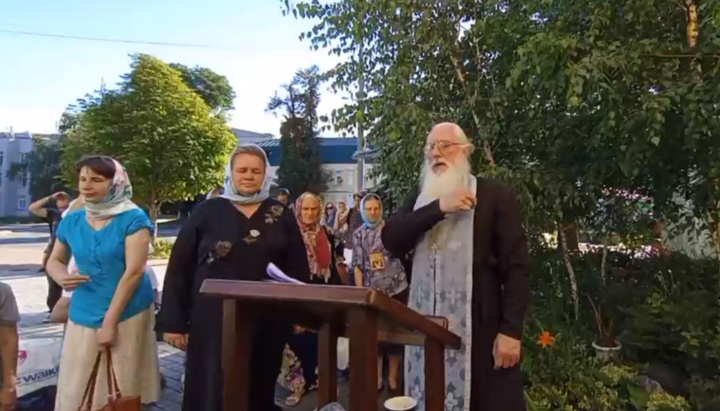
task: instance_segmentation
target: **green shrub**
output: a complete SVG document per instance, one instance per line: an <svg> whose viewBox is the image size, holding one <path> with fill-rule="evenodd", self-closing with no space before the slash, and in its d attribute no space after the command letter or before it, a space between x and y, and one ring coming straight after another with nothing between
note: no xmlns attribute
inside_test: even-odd
<svg viewBox="0 0 720 411"><path fill-rule="evenodd" d="M650 394L650 399L647 404L646 411L691 411L691 408L688 402L681 396L674 396L665 392L659 392Z"/></svg>
<svg viewBox="0 0 720 411"><path fill-rule="evenodd" d="M174 241L166 239L156 239L153 244L154 249L151 257L159 259L164 259L169 258L173 247Z"/></svg>
<svg viewBox="0 0 720 411"><path fill-rule="evenodd" d="M720 382L717 378L720 367L720 307L716 282L717 263L709 260L692 260L683 256L657 257L638 259L616 253L610 253L607 262L607 281L603 282L600 273L601 256L597 253L573 254L572 261L580 292L580 316L574 319L567 270L557 251L536 248L531 259L531 297L523 345L523 369L527 375L529 410L667 410L680 411L692 409L699 411L720 411ZM587 295L602 303L603 313L612 319L623 345L622 356L625 363L637 365L630 367L613 364L603 366L596 361L590 345L597 333ZM686 397L651 396L640 387L635 368L639 371L653 363L665 364L689 376L685 391ZM545 330L556 336L553 345L544 348L538 345L538 336Z"/></svg>
<svg viewBox="0 0 720 411"><path fill-rule="evenodd" d="M693 376L688 383L688 391L691 404L694 410L701 411L715 411L720 410L720 377L717 377L710 379L701 378L697 376Z"/></svg>
<svg viewBox="0 0 720 411"><path fill-rule="evenodd" d="M620 397L619 391L611 386L602 382L599 375L599 365L588 349L588 344L570 334L556 334L550 344L544 346L535 338L525 338L523 368L529 379L526 392L530 405L528 409L578 411L615 411L624 409L624 402Z"/></svg>

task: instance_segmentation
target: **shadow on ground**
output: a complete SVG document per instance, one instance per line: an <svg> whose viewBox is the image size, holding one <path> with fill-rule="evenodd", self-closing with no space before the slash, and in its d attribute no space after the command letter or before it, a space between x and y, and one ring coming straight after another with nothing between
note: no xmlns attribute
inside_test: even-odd
<svg viewBox="0 0 720 411"><path fill-rule="evenodd" d="M45 272L40 270L43 266L40 264L0 264L0 278L3 280L12 280L45 276ZM10 250L5 252L11 252Z"/></svg>
<svg viewBox="0 0 720 411"><path fill-rule="evenodd" d="M162 393L160 401L148 407L148 411L181 411L182 395L181 380L184 368L184 353L164 343L158 343L158 350L161 372L165 376L166 385ZM313 391L305 395L300 403L292 407L285 406L285 399L289 396L290 392L278 385L276 389L276 404L285 410L304 411L314 411L317 406L317 392ZM63 325L55 324L44 324L30 327L21 327L20 332L21 338L62 338ZM342 376L339 382L340 391L339 401L345 409L349 409L349 380ZM379 394L378 410L383 410L383 403L388 397L386 389Z"/></svg>

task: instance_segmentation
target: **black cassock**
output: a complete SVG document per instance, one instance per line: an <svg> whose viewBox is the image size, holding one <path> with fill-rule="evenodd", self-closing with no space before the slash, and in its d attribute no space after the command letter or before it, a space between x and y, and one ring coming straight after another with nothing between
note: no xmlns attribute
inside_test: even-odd
<svg viewBox="0 0 720 411"><path fill-rule="evenodd" d="M523 391L523 379L519 364L507 369L495 369L492 354L495 337L501 333L519 340L522 336L524 317L529 298L528 247L526 235L522 225L522 217L515 194L510 188L492 180L477 178L477 205L475 209L473 233L473 300L471 304L472 327L471 380L470 411L522 411L526 409ZM402 257L413 251L416 245L426 233L445 218L436 200L414 211L414 207L418 194L416 190L405 202L395 215L386 222L382 234L383 245L395 256ZM424 274L415 272L414 277Z"/></svg>
<svg viewBox="0 0 720 411"><path fill-rule="evenodd" d="M294 215L285 205L273 199L266 199L250 218L238 211L228 199L214 198L200 204L182 228L173 247L164 282L160 321L161 331L169 333L189 333L189 343L186 359L186 369L183 411L222 411L223 378L221 366L222 326L222 300L200 296L199 289L206 278L257 281L267 280L266 267L271 262L292 277L307 283L309 276L306 249ZM292 330L292 324L263 321L256 329L251 369L251 409L258 411L281 410L274 403L274 388L281 366L284 346ZM217 250L227 247L228 242L231 249L225 253Z"/></svg>

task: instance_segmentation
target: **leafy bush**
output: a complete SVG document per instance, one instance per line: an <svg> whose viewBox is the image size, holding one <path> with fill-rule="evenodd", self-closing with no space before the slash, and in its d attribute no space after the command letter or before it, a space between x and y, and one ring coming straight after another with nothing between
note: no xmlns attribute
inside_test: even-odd
<svg viewBox="0 0 720 411"><path fill-rule="evenodd" d="M650 399L647 405L646 411L691 411L691 408L689 404L683 397L671 395L665 392L659 392L650 394Z"/></svg>
<svg viewBox="0 0 720 411"><path fill-rule="evenodd" d="M598 363L588 352L586 343L569 334L559 334L545 341L549 345L541 345L534 341L525 341L525 356L523 362L523 368L529 379L526 391L530 409L545 410L588 411L621 411L623 402L618 391L600 381L598 373Z"/></svg>
<svg viewBox="0 0 720 411"><path fill-rule="evenodd" d="M164 259L169 258L173 247L174 241L166 239L156 239L153 244L154 249L151 255L151 257L159 259Z"/></svg>
<svg viewBox="0 0 720 411"><path fill-rule="evenodd" d="M716 281L716 265L715 261L693 260L682 256L635 258L619 253L610 253L607 260L608 274L605 282L600 275L600 253L573 254L572 261L581 294L602 303L603 315L611 317L623 346L623 361L633 367L614 364L599 364L589 344L597 335L590 298L581 298L579 318L574 319L566 267L557 251L536 248L531 262L531 297L523 347L523 369L527 375L529 410L665 410L682 411L691 409L701 411L720 410L720 381L716 378L720 367L720 310ZM668 395L651 395L643 389L637 373L649 372L649 364L660 364L681 372L680 391L670 390L674 394L682 393L686 398ZM551 343L543 346L540 340Z"/></svg>
<svg viewBox="0 0 720 411"><path fill-rule="evenodd" d="M712 379L704 379L694 375L688 383L688 392L690 401L693 409L700 411L715 411L720 410L720 377L716 377Z"/></svg>

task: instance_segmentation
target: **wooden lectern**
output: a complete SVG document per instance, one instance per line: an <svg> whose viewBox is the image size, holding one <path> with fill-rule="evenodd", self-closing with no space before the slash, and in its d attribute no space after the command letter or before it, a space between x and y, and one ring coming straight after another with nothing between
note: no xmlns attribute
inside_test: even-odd
<svg viewBox="0 0 720 411"><path fill-rule="evenodd" d="M224 280L206 280L201 287L200 293L224 299L223 333L224 411L249 411L250 364L254 323L263 318L276 318L319 331L319 375L318 408L337 400L337 338L344 335L350 339L350 411L377 411L378 403L377 376L377 341L383 341L406 345L417 345L425 347L425 394L427 411L444 411L445 392L444 348L460 349L461 338L447 330L447 319L423 316L376 290L356 287L273 283Z"/></svg>

